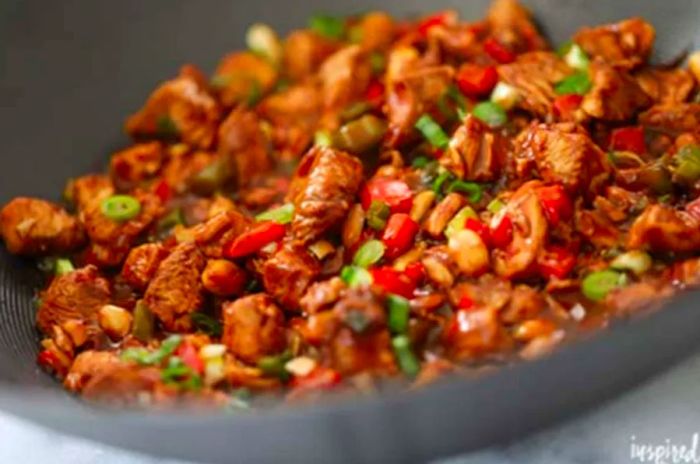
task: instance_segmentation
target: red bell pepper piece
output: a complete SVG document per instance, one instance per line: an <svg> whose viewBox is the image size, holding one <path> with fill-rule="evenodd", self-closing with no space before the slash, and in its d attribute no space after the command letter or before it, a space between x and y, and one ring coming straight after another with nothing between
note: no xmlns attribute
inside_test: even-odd
<svg viewBox="0 0 700 464"><path fill-rule="evenodd" d="M482 66L467 63L461 66L456 76L456 82L461 92L470 97L475 98L489 94L498 82L498 75L494 66Z"/></svg>
<svg viewBox="0 0 700 464"><path fill-rule="evenodd" d="M387 204L390 208L392 213L409 213L413 202L413 193L407 184L401 180L382 177L377 178L373 178L364 185L360 193L360 197L363 208L367 210L373 201L381 201Z"/></svg>
<svg viewBox="0 0 700 464"><path fill-rule="evenodd" d="M491 38L486 39L483 44L485 52L493 59L497 62L503 64L511 63L516 59L516 55L510 50L493 37L489 37Z"/></svg>
<svg viewBox="0 0 700 464"><path fill-rule="evenodd" d="M542 276L548 279L555 277L559 279L563 279L567 277L574 268L576 261L576 257L574 253L564 247L556 245L552 245L546 249L538 259L537 266L539 271Z"/></svg>
<svg viewBox="0 0 700 464"><path fill-rule="evenodd" d="M404 273L410 278L412 282L414 282L416 286L424 280L425 274L425 269L423 265L420 261L416 261L406 266Z"/></svg>
<svg viewBox="0 0 700 464"><path fill-rule="evenodd" d="M452 20L454 13L451 11L441 11L424 18L419 22L417 29L421 36L426 37L430 29L437 26L443 26L449 24Z"/></svg>
<svg viewBox="0 0 700 464"><path fill-rule="evenodd" d="M634 127L625 127L616 129L612 131L610 143L610 150L629 151L639 154L644 154L646 151L646 146L643 128L638 126Z"/></svg>
<svg viewBox="0 0 700 464"><path fill-rule="evenodd" d="M505 248L511 243L513 236L513 226L512 221L507 214L501 217L496 224L491 223L490 237L492 246L498 248Z"/></svg>
<svg viewBox="0 0 700 464"><path fill-rule="evenodd" d="M489 227L481 221L477 219L471 218L467 218L465 225L465 228L471 230L479 235L482 240L487 247L492 243L491 233Z"/></svg>
<svg viewBox="0 0 700 464"><path fill-rule="evenodd" d="M198 374L202 374L204 371L204 363L199 357L197 350L191 343L182 343L178 348L175 354L181 358L184 364L191 368L192 370Z"/></svg>
<svg viewBox="0 0 700 464"><path fill-rule="evenodd" d="M410 249L414 242L415 237L419 229L418 223L411 219L409 215L404 213L397 213L390 216L388 220L382 236L382 240L386 246L385 253L387 257L392 258L399 256Z"/></svg>
<svg viewBox="0 0 700 464"><path fill-rule="evenodd" d="M583 99L583 96L576 94L566 94L568 95L563 95L556 98L553 103L553 111L556 116L562 119L571 119L575 111L579 109Z"/></svg>
<svg viewBox="0 0 700 464"><path fill-rule="evenodd" d="M536 190L540 204L544 211L546 217L552 226L556 226L563 220L569 219L573 214L573 207L570 200L563 187L557 183L551 186L541 187Z"/></svg>
<svg viewBox="0 0 700 464"><path fill-rule="evenodd" d="M270 221L261 223L240 235L226 246L224 250L224 256L228 258L239 258L256 252L269 243L281 240L284 236L286 231L285 226L275 222Z"/></svg>
<svg viewBox="0 0 700 464"><path fill-rule="evenodd" d="M365 99L371 104L376 104L381 103L384 97L385 93L385 88L383 84L379 80L373 79L369 83L364 95Z"/></svg>
<svg viewBox="0 0 700 464"><path fill-rule="evenodd" d="M465 294L460 297L460 299L457 305L458 309L463 310L469 309L474 307L474 302L471 297Z"/></svg>
<svg viewBox="0 0 700 464"><path fill-rule="evenodd" d="M374 284L384 289L388 293L392 293L405 297L403 298L411 299L417 285L407 274L386 266L372 269L370 271L373 277Z"/></svg>

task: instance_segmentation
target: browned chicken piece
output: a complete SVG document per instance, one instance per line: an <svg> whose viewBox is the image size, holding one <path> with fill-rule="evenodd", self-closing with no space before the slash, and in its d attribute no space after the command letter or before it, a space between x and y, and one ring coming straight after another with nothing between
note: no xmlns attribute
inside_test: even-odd
<svg viewBox="0 0 700 464"><path fill-rule="evenodd" d="M531 13L516 0L495 0L490 7L486 18L492 34L500 43L515 51L520 53L548 48L546 42L539 32L532 19Z"/></svg>
<svg viewBox="0 0 700 464"><path fill-rule="evenodd" d="M260 270L264 287L267 293L274 298L286 309L294 310L299 309L300 300L309 286L318 276L321 270L319 262L304 248L287 244L265 261Z"/></svg>
<svg viewBox="0 0 700 464"><path fill-rule="evenodd" d="M359 37L361 37L360 45L365 50L382 50L388 48L391 44L396 31L396 26L393 18L385 12L377 11L372 11L363 15L354 27L359 31Z"/></svg>
<svg viewBox="0 0 700 464"><path fill-rule="evenodd" d="M646 208L642 214L635 220L629 232L627 247L631 249L647 248L654 251L669 251L678 252L695 251L700 249L700 221L688 212L677 210L669 206L661 204L652 204Z"/></svg>
<svg viewBox="0 0 700 464"><path fill-rule="evenodd" d="M448 26L434 26L428 30L428 35L429 41L435 41L440 47L441 52L461 59L470 61L483 54L483 48L480 42L480 31L471 23L461 23Z"/></svg>
<svg viewBox="0 0 700 464"><path fill-rule="evenodd" d="M609 249L620 245L624 238L619 229L607 216L598 210L581 210L576 212L575 217L575 225L576 231L580 233L589 242L599 249Z"/></svg>
<svg viewBox="0 0 700 464"><path fill-rule="evenodd" d="M152 394L161 382L161 373L159 369L154 367L144 367L132 365L119 365L95 374L85 385L82 391L82 395L86 400L99 402L103 404L109 404L113 406L134 406L143 405L145 401L153 404L162 402L165 398L158 398Z"/></svg>
<svg viewBox="0 0 700 464"><path fill-rule="evenodd" d="M263 100L257 108L260 115L271 123L271 136L273 146L282 159L295 159L302 155L311 143L319 118L320 109L322 105L322 96L319 87L313 82L305 82L305 83L293 86L284 91L275 93Z"/></svg>
<svg viewBox="0 0 700 464"><path fill-rule="evenodd" d="M296 30L289 34L284 43L283 66L289 76L295 80L300 80L316 71L320 64L337 49L338 45L321 36L310 30Z"/></svg>
<svg viewBox="0 0 700 464"><path fill-rule="evenodd" d="M326 147L314 147L305 156L300 163L296 173L294 182L298 184L298 190L293 193L292 201L295 205L295 212L291 227L292 237L305 243L313 241L324 233L340 226L353 203L355 195L360 186L362 179L362 164L357 158L344 152Z"/></svg>
<svg viewBox="0 0 700 464"><path fill-rule="evenodd" d="M678 283L689 288L697 288L700 284L700 258L691 258L674 264L669 273L671 277L670 281Z"/></svg>
<svg viewBox="0 0 700 464"><path fill-rule="evenodd" d="M205 258L193 243L182 243L175 248L168 257L161 262L144 295L144 302L162 323L166 330L179 332L188 330L191 326L189 314L198 310L202 302L200 275L206 264Z"/></svg>
<svg viewBox="0 0 700 464"><path fill-rule="evenodd" d="M470 114L465 119L462 125L456 130L451 139L448 148L440 158L440 164L449 170L459 178L481 182L494 180L500 174L500 170L504 163L508 148L508 141L500 135L492 131L483 123Z"/></svg>
<svg viewBox="0 0 700 464"><path fill-rule="evenodd" d="M319 78L322 83L323 102L325 110L335 112L341 110L354 101L361 97L369 82L371 75L370 63L360 45L351 45L339 50L325 60L319 69Z"/></svg>
<svg viewBox="0 0 700 464"><path fill-rule="evenodd" d="M501 310L509 303L513 292L513 286L510 281L491 274L485 274L473 282L463 282L453 287L450 291L450 299L453 305L457 306L461 298L465 296L469 297L473 302L475 307L489 307Z"/></svg>
<svg viewBox="0 0 700 464"><path fill-rule="evenodd" d="M249 279L244 269L231 261L223 259L209 259L202 275L202 284L206 290L215 295L224 297L242 294Z"/></svg>
<svg viewBox="0 0 700 464"><path fill-rule="evenodd" d="M605 154L590 138L584 128L573 123L541 124L533 123L527 130L522 132L515 141L522 163L518 170L525 177L533 160L540 175L544 181L562 183L564 187L573 192L583 189L587 191L597 191L610 174L610 166Z"/></svg>
<svg viewBox="0 0 700 464"><path fill-rule="evenodd" d="M527 274L543 248L547 234L548 224L536 193L535 189L542 184L538 181L530 181L519 188L510 199L504 209L504 214L508 215L513 225L513 239L505 250L497 249L493 251L493 266L496 273L504 278L515 278Z"/></svg>
<svg viewBox="0 0 700 464"><path fill-rule="evenodd" d="M160 213L161 209L160 199L152 193L136 190L131 195L140 202L140 211L137 216L126 221L116 221L105 216L102 211L102 201L93 201L85 209L80 212L79 217L84 226L88 236L92 242L93 248L92 257L96 259L95 264L102 266L114 266L119 264L126 256L137 237L149 227ZM95 248L104 250L103 260L95 252Z"/></svg>
<svg viewBox="0 0 700 464"><path fill-rule="evenodd" d="M236 357L250 364L254 364L263 356L276 354L284 350L286 343L283 313L270 297L263 293L259 293L241 298L223 305L223 320L224 330L222 341Z"/></svg>
<svg viewBox="0 0 700 464"><path fill-rule="evenodd" d="M343 375L350 375L361 372L368 372L380 375L390 374L397 371L391 346L390 336L385 323L386 319L384 307L381 300L369 288L357 289L349 289L342 298L337 302L332 310L336 319L342 323L334 334L329 347L332 366Z"/></svg>
<svg viewBox="0 0 700 464"><path fill-rule="evenodd" d="M216 157L212 152L182 150L170 154L164 164L162 171L162 178L174 192L182 192L189 188L193 178L200 172L215 161Z"/></svg>
<svg viewBox="0 0 700 464"><path fill-rule="evenodd" d="M91 174L72 179L68 184L65 191L65 197L73 203L78 210L82 210L94 201L101 200L114 194L114 186L109 176L100 174Z"/></svg>
<svg viewBox="0 0 700 464"><path fill-rule="evenodd" d="M639 18L631 18L617 23L592 27L584 27L576 33L573 39L589 56L601 58L609 64L629 69L634 68L646 62L650 54L655 38L655 31L652 25L643 19Z"/></svg>
<svg viewBox="0 0 700 464"><path fill-rule="evenodd" d="M342 293L346 287L345 283L338 277L334 277L328 280L311 284L300 301L300 306L303 311L308 314L312 314L317 313L338 301Z"/></svg>
<svg viewBox="0 0 700 464"><path fill-rule="evenodd" d="M244 186L257 175L263 174L273 166L267 147L268 143L261 129L260 122L255 113L241 107L232 111L219 128L218 154L227 158L234 166L238 187Z"/></svg>
<svg viewBox="0 0 700 464"><path fill-rule="evenodd" d="M79 354L75 359L67 375L64 380L64 386L69 390L73 392L80 392L91 379L113 369L126 365L119 358L115 352L88 350Z"/></svg>
<svg viewBox="0 0 700 464"><path fill-rule="evenodd" d="M434 238L438 238L442 236L444 230L449 222L460 209L464 206L465 199L460 193L452 192L445 196L432 210L423 223L423 228L427 234Z"/></svg>
<svg viewBox="0 0 700 464"><path fill-rule="evenodd" d="M471 360L497 353L502 353L511 347L513 343L511 339L500 322L497 308L488 308L465 311L458 311L451 317L443 337L444 344L452 359L463 361Z"/></svg>
<svg viewBox="0 0 700 464"><path fill-rule="evenodd" d="M224 211L207 220L206 222L199 224L192 229L192 233L195 242L206 256L210 258L221 258L223 255L223 248L232 240L242 233L252 224L252 220L236 209L232 210Z"/></svg>
<svg viewBox="0 0 700 464"><path fill-rule="evenodd" d="M557 95L554 91L554 85L572 73L570 69L556 54L549 52L530 52L518 56L515 62L498 66L497 70L500 78L504 82L512 86L518 91L521 97L517 105L520 108L542 118L551 119L553 112L553 103Z"/></svg>
<svg viewBox="0 0 700 464"><path fill-rule="evenodd" d="M630 316L640 312L653 310L658 308L662 302L671 297L674 293L673 286L669 284L666 280L656 277L652 277L613 290L606 297L604 301L607 306L615 313L619 316Z"/></svg>
<svg viewBox="0 0 700 464"><path fill-rule="evenodd" d="M692 74L688 71L684 69L656 69L650 68L641 71L634 76L638 84L656 104L669 104L682 103L686 101L695 87L695 81Z"/></svg>
<svg viewBox="0 0 700 464"><path fill-rule="evenodd" d="M214 74L212 85L215 89L222 105L226 107L231 107L241 103L251 104L261 96L271 90L277 79L278 72L270 61L251 52L234 52L224 57L220 62Z"/></svg>
<svg viewBox="0 0 700 464"><path fill-rule="evenodd" d="M587 114L595 118L607 121L623 121L632 118L634 114L650 105L651 99L638 84L632 76L622 69L617 69L606 63L597 61L590 64L589 72L592 83L592 89L584 96L581 107Z"/></svg>
<svg viewBox="0 0 700 464"><path fill-rule="evenodd" d="M68 252L76 249L85 242L85 234L79 222L58 205L44 200L26 197L16 197L4 206L0 212L0 232L7 248L12 254L29 255L42 255Z"/></svg>
<svg viewBox="0 0 700 464"><path fill-rule="evenodd" d="M110 175L115 185L121 190L127 190L137 185L141 182L157 174L160 169L163 159L163 151L160 142L153 141L134 145L128 148L118 152L113 155L110 162Z"/></svg>
<svg viewBox="0 0 700 464"><path fill-rule="evenodd" d="M700 103L683 103L679 104L665 104L653 106L639 115L639 122L644 126L655 129L674 134L686 132L697 132L700 125Z"/></svg>
<svg viewBox="0 0 700 464"><path fill-rule="evenodd" d="M129 117L126 122L126 131L133 136L138 137L144 136L149 137L178 138L187 144L205 149L210 148L216 135L216 130L220 117L220 110L218 104L190 68L184 67L181 71L179 76L162 84L148 99L144 106L136 113Z"/></svg>
<svg viewBox="0 0 700 464"><path fill-rule="evenodd" d="M77 320L87 323L89 335L95 334L97 313L102 306L110 303L111 290L109 281L100 275L95 266L89 265L74 271L55 277L48 288L40 294L41 304L37 313L37 326L45 333L50 334L54 324L60 325L70 321Z"/></svg>
<svg viewBox="0 0 700 464"><path fill-rule="evenodd" d="M160 263L167 256L168 252L163 246L158 243L148 243L136 247L130 250L122 268L121 275L125 282L134 288L140 290L145 290L156 272Z"/></svg>
<svg viewBox="0 0 700 464"><path fill-rule="evenodd" d="M510 300L508 304L500 313L500 317L503 322L510 324L518 323L536 316L544 310L546 306L543 296L536 290L529 286L525 285L516 285L513 289L510 296Z"/></svg>
<svg viewBox="0 0 700 464"><path fill-rule="evenodd" d="M420 116L435 109L438 100L444 94L451 83L454 72L453 68L449 66L437 66L425 67L417 69L411 65L400 72L396 70L397 75L394 80L390 80L388 73L387 78L387 98L386 109L391 137L390 143L395 146L403 141L407 136L413 132L415 123Z"/></svg>

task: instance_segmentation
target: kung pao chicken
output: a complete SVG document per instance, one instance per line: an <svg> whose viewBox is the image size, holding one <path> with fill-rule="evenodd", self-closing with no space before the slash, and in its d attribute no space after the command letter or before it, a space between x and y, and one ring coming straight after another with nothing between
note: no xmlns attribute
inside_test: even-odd
<svg viewBox="0 0 700 464"><path fill-rule="evenodd" d="M468 371L545 354L565 341L666 300L682 289L700 286L700 53L689 55L688 66L649 64L656 30L641 17L578 30L569 42L553 48L539 32L528 11L514 0L495 0L483 21L465 22L453 11L443 11L405 22L378 11L350 17L317 16L282 40L266 24L252 24L246 35L248 49L224 56L210 79L191 64L158 87L124 125L134 144L112 155L108 171L70 179L61 204L30 197L16 197L1 209L0 232L10 253L35 257L49 280L37 298L37 325L43 336L37 362L83 398L136 407L199 405L246 407L264 393L278 391L291 401L313 399L326 390L374 392L389 378L408 377L412 386L423 385L450 371Z"/></svg>

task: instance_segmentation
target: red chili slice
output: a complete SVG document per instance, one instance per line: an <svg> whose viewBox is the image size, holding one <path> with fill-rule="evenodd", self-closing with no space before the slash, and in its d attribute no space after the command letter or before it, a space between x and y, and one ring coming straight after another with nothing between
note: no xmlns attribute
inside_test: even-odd
<svg viewBox="0 0 700 464"><path fill-rule="evenodd" d="M610 150L629 151L639 154L643 154L647 151L645 142L644 129L638 126L636 127L625 127L616 129L612 131L610 143Z"/></svg>
<svg viewBox="0 0 700 464"><path fill-rule="evenodd" d="M430 29L437 26L442 26L448 24L451 20L453 12L449 11L442 11L427 17L420 21L418 25L418 32L424 37L426 37Z"/></svg>
<svg viewBox="0 0 700 464"><path fill-rule="evenodd" d="M198 374L202 374L204 371L204 364L199 357L197 350L191 343L182 343L176 351L176 355L180 357L185 365L189 367Z"/></svg>
<svg viewBox="0 0 700 464"><path fill-rule="evenodd" d="M416 286L422 282L425 276L425 268L421 262L417 261L407 265L404 272L411 280Z"/></svg>
<svg viewBox="0 0 700 464"><path fill-rule="evenodd" d="M573 214L573 207L570 200L563 187L558 184L538 188L536 192L547 219L551 225L556 226L563 220L569 219Z"/></svg>
<svg viewBox="0 0 700 464"><path fill-rule="evenodd" d="M575 111L579 109L583 99L582 95L574 94L569 94L567 95L563 95L556 98L553 103L553 111L556 116L562 119L571 119Z"/></svg>
<svg viewBox="0 0 700 464"><path fill-rule="evenodd" d="M408 299L412 298L417 284L407 275L390 267L381 267L370 270L373 277L374 284L382 288L388 293L393 293L404 297Z"/></svg>
<svg viewBox="0 0 700 464"><path fill-rule="evenodd" d="M365 184L360 193L360 198L363 207L366 211L374 200L386 203L390 208L392 213L409 213L413 202L413 193L405 181L390 178L380 177L372 179Z"/></svg>
<svg viewBox="0 0 700 464"><path fill-rule="evenodd" d="M378 80L374 79L369 84L365 92L365 98L368 102L372 104L376 104L381 103L384 97L385 93L385 88L383 84Z"/></svg>
<svg viewBox="0 0 700 464"><path fill-rule="evenodd" d="M244 233L240 235L226 246L224 252L224 256L228 258L239 258L256 252L269 243L281 240L284 236L286 231L285 226L271 221L261 223Z"/></svg>
<svg viewBox="0 0 700 464"><path fill-rule="evenodd" d="M548 279L554 277L561 279L566 278L572 271L576 263L576 258L575 254L562 246L552 245L546 249L538 259L537 266L539 271L542 276Z"/></svg>
<svg viewBox="0 0 700 464"><path fill-rule="evenodd" d="M505 248L511 243L513 236L513 226L512 221L508 215L504 215L497 224L492 227L490 231L491 245L497 248Z"/></svg>
<svg viewBox="0 0 700 464"><path fill-rule="evenodd" d="M398 213L390 216L385 229L383 233L382 240L386 246L386 257L393 258L399 256L410 249L414 242L415 237L419 230L419 226L408 214L402 213Z"/></svg>
<svg viewBox="0 0 700 464"><path fill-rule="evenodd" d="M477 219L471 218L467 218L465 225L465 228L471 230L479 235L482 240L487 247L491 245L492 241L491 234L489 227L481 221Z"/></svg>
<svg viewBox="0 0 700 464"><path fill-rule="evenodd" d="M470 309L474 307L474 302L471 297L465 294L461 296L459 300L457 305L458 309Z"/></svg>
<svg viewBox="0 0 700 464"><path fill-rule="evenodd" d="M290 386L296 390L314 390L331 388L339 384L342 380L341 374L333 369L319 366L313 369L310 373L304 376L298 377L295 376L290 383Z"/></svg>
<svg viewBox="0 0 700 464"><path fill-rule="evenodd" d="M496 39L491 37L485 40L483 45L486 52L490 57L499 63L504 64L511 63L516 59L516 55L510 50Z"/></svg>
<svg viewBox="0 0 700 464"><path fill-rule="evenodd" d="M168 183L164 180L160 180L156 185L154 191L155 195L159 197L162 203L167 203L171 199L172 195L172 190Z"/></svg>
<svg viewBox="0 0 700 464"><path fill-rule="evenodd" d="M456 77L456 82L461 92L470 97L475 98L489 94L498 82L498 75L495 66L481 66L467 63L461 66Z"/></svg>

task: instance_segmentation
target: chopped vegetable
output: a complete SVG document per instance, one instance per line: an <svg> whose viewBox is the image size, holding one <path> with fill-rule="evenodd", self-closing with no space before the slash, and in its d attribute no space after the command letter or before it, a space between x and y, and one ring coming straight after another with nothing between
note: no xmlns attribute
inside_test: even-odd
<svg viewBox="0 0 700 464"><path fill-rule="evenodd" d="M484 49L489 56L497 62L503 64L510 63L516 60L516 55L504 45L494 38L488 38L483 42Z"/></svg>
<svg viewBox="0 0 700 464"><path fill-rule="evenodd" d="M563 119L573 119L578 111L583 100L583 96L576 94L560 95L553 101L553 110L555 115Z"/></svg>
<svg viewBox="0 0 700 464"><path fill-rule="evenodd" d="M503 125L508 121L508 117L504 109L497 104L491 101L486 101L475 105L472 111L473 115L478 119L482 121L491 127L498 127Z"/></svg>
<svg viewBox="0 0 700 464"><path fill-rule="evenodd" d="M320 35L330 39L341 39L345 33L345 19L328 15L320 14L312 16L309 20L309 28Z"/></svg>
<svg viewBox="0 0 700 464"><path fill-rule="evenodd" d="M494 214L497 214L504 206L505 208L505 203L501 200L497 198L494 198L487 206L487 210Z"/></svg>
<svg viewBox="0 0 700 464"><path fill-rule="evenodd" d="M361 202L364 209L367 210L373 201L381 201L387 204L393 213L403 212L406 213L410 212L413 198L413 193L407 184L401 180L382 177L375 177L366 183L360 193Z"/></svg>
<svg viewBox="0 0 700 464"><path fill-rule="evenodd" d="M199 171L190 181L190 186L194 191L203 195L209 195L221 189L232 176L232 168L228 159L223 156L219 156L206 166Z"/></svg>
<svg viewBox="0 0 700 464"><path fill-rule="evenodd" d="M359 154L366 152L379 144L383 138L387 130L387 125L385 121L372 114L365 114L357 119L349 122L343 125L334 136L333 141L333 145L343 150Z"/></svg>
<svg viewBox="0 0 700 464"><path fill-rule="evenodd" d="M472 98L484 96L490 93L496 85L498 81L498 75L494 66L481 66L469 63L465 63L459 69L456 76L457 85L462 93Z"/></svg>
<svg viewBox="0 0 700 464"><path fill-rule="evenodd" d="M673 177L674 181L690 186L700 180L700 146L694 145L686 145L680 149L672 161L674 167L673 172Z"/></svg>
<svg viewBox="0 0 700 464"><path fill-rule="evenodd" d="M143 342L149 342L153 335L155 321L154 320L154 315L142 300L140 300L135 304L133 315L134 316L132 330L132 335L137 339Z"/></svg>
<svg viewBox="0 0 700 464"><path fill-rule="evenodd" d="M182 341L182 336L178 335L171 335L163 341L158 349L152 351L142 347L127 348L121 353L121 360L135 362L142 365L153 365L161 363L164 359L174 353Z"/></svg>
<svg viewBox="0 0 700 464"><path fill-rule="evenodd" d="M178 356L174 356L169 359L168 365L161 371L161 379L164 383L176 386L183 390L199 390L202 386L202 378Z"/></svg>
<svg viewBox="0 0 700 464"><path fill-rule="evenodd" d="M215 337L220 337L223 331L223 327L221 322L206 314L199 312L195 312L190 315L190 318L196 327L200 330L208 335Z"/></svg>
<svg viewBox="0 0 700 464"><path fill-rule="evenodd" d="M240 235L226 246L223 253L226 258L238 258L252 254L260 250L267 244L281 240L284 237L286 230L284 225L271 221L260 223L249 230Z"/></svg>
<svg viewBox="0 0 700 464"><path fill-rule="evenodd" d="M561 221L565 221L572 217L573 213L573 206L564 188L559 183L551 186L539 187L536 191L540 204L549 222L554 226L558 225Z"/></svg>
<svg viewBox="0 0 700 464"><path fill-rule="evenodd" d="M289 373L285 368L285 364L294 356L289 352L285 352L278 355L269 356L265 356L260 359L257 364L258 368L262 370L265 375L279 378L283 381L287 381L289 378Z"/></svg>
<svg viewBox="0 0 700 464"><path fill-rule="evenodd" d="M402 334L406 332L408 328L410 309L409 301L405 298L399 295L389 294L387 297L388 316L387 325L392 333L397 334Z"/></svg>
<svg viewBox="0 0 700 464"><path fill-rule="evenodd" d="M421 36L426 37L429 31L434 27L440 26L444 26L450 23L454 20L455 16L454 12L449 10L441 11L423 18L418 25L417 30Z"/></svg>
<svg viewBox="0 0 700 464"><path fill-rule="evenodd" d="M322 147L327 147L332 146L333 142L332 136L327 132L322 130L318 130L314 135L314 145Z"/></svg>
<svg viewBox="0 0 700 464"><path fill-rule="evenodd" d="M287 224L291 222L293 218L295 209L293 203L286 203L286 204L259 214L256 217L256 221L260 222L265 221L271 221L275 222L279 224Z"/></svg>
<svg viewBox="0 0 700 464"><path fill-rule="evenodd" d="M141 210L141 205L138 199L129 195L120 194L116 195L113 195L104 199L101 204L101 211L104 216L114 221L121 222L132 219L138 216Z"/></svg>
<svg viewBox="0 0 700 464"><path fill-rule="evenodd" d="M636 127L624 127L613 130L611 136L610 149L620 151L632 152L640 155L646 153L646 148L644 130L641 126Z"/></svg>
<svg viewBox="0 0 700 464"><path fill-rule="evenodd" d="M432 160L425 156L418 156L412 161L411 166L415 168L420 169L425 168L431 161Z"/></svg>
<svg viewBox="0 0 700 464"><path fill-rule="evenodd" d="M506 247L511 243L513 236L513 226L512 221L507 214L495 215L490 225L490 229L491 246L502 249Z"/></svg>
<svg viewBox="0 0 700 464"><path fill-rule="evenodd" d="M459 180L455 180L448 186L447 193L458 192L467 193L469 201L472 203L478 203L481 199L483 194L482 189L480 185L474 182Z"/></svg>
<svg viewBox="0 0 700 464"><path fill-rule="evenodd" d="M431 145L439 149L445 149L449 143L449 138L437 122L428 114L423 114L415 124L415 128L419 130Z"/></svg>
<svg viewBox="0 0 700 464"><path fill-rule="evenodd" d="M64 258L60 258L55 260L54 273L58 276L63 275L71 272L75 270L75 269L70 259Z"/></svg>
<svg viewBox="0 0 700 464"><path fill-rule="evenodd" d="M414 377L420 372L420 363L413 352L411 346L409 338L405 335L398 335L392 339L392 345L397 362L400 368L407 377Z"/></svg>
<svg viewBox="0 0 700 464"><path fill-rule="evenodd" d="M640 276L647 272L652 267L652 259L647 252L639 250L632 250L618 256L610 263L610 267L615 270L630 271L634 273L635 275Z"/></svg>
<svg viewBox="0 0 700 464"><path fill-rule="evenodd" d="M399 256L410 249L413 245L415 237L419 230L419 226L417 222L412 219L408 214L402 213L396 213L391 216L388 221L386 227L382 236L382 240L386 246L386 253L387 257L392 258Z"/></svg>
<svg viewBox="0 0 700 464"><path fill-rule="evenodd" d="M598 271L588 274L583 280L581 284L581 292L589 299L595 301L600 301L604 300L608 293L615 289L626 285L627 281L627 276L623 273L613 270L609 270Z"/></svg>
<svg viewBox="0 0 700 464"><path fill-rule="evenodd" d="M371 285L373 281L373 278L369 271L364 268L356 266L346 266L341 269L340 276L343 281L350 287L358 287Z"/></svg>
<svg viewBox="0 0 700 464"><path fill-rule="evenodd" d="M248 27L246 34L246 44L250 50L266 58L274 65L279 65L282 59L283 52L282 45L275 31L268 25L260 23L255 23Z"/></svg>
<svg viewBox="0 0 700 464"><path fill-rule="evenodd" d="M375 285L382 288L388 293L393 293L408 299L412 298L416 287L416 282L408 275L400 272L390 267L373 268L370 272Z"/></svg>
<svg viewBox="0 0 700 464"><path fill-rule="evenodd" d="M366 215L367 224L372 228L376 230L383 230L391 213L389 206L384 201L373 200L371 203Z"/></svg>
<svg viewBox="0 0 700 464"><path fill-rule="evenodd" d="M357 250L353 259L353 265L363 268L367 268L380 260L384 254L386 247L381 241L373 239L366 242Z"/></svg>
<svg viewBox="0 0 700 464"><path fill-rule="evenodd" d="M538 260L538 270L542 276L548 279L553 277L559 279L564 279L571 273L576 263L576 255L568 249L561 246L552 245L545 250Z"/></svg>
<svg viewBox="0 0 700 464"><path fill-rule="evenodd" d="M471 218L475 219L479 217L471 206L465 206L449 221L444 231L445 236L449 238L451 236L456 232L464 229L466 225L467 219Z"/></svg>
<svg viewBox="0 0 700 464"><path fill-rule="evenodd" d="M491 93L490 100L502 108L507 111L511 109L517 105L521 98L519 91L514 87L503 82L498 82Z"/></svg>
<svg viewBox="0 0 700 464"><path fill-rule="evenodd" d="M590 60L588 56L584 50L577 44L571 43L567 48L564 54L561 55L564 60L570 67L579 71L587 71L590 64Z"/></svg>
<svg viewBox="0 0 700 464"><path fill-rule="evenodd" d="M580 95L584 95L591 89L592 85L587 73L579 72L568 76L556 84L554 89L557 94L562 95L575 94Z"/></svg>

